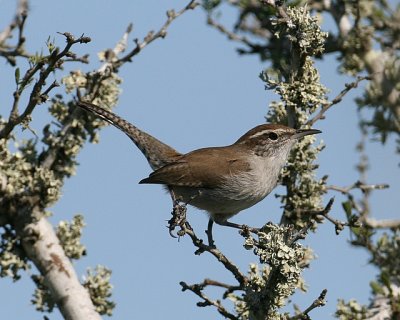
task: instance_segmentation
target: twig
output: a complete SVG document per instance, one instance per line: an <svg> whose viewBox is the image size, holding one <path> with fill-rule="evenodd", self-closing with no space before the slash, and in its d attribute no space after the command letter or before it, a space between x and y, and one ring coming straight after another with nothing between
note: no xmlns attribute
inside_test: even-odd
<svg viewBox="0 0 400 320"><path fill-rule="evenodd" d="M361 81L366 80L371 80L373 76L366 76L362 77L358 76L356 81L355 81L351 83L345 84L345 89L342 90L331 102L326 104L322 106L320 111L312 118L308 121L307 120L306 126L311 126L316 122L321 119L324 119L325 115L325 114L330 108L336 104L340 103L345 95L351 90L358 87L358 85Z"/></svg>
<svg viewBox="0 0 400 320"><path fill-rule="evenodd" d="M326 303L325 298L327 293L327 289L324 289L316 300L314 300L312 304L301 313L294 316L289 319L292 320L297 320L310 319L310 317L308 315L309 312L318 307L324 306Z"/></svg>
<svg viewBox="0 0 400 320"><path fill-rule="evenodd" d="M228 289L224 292L223 297L224 299L231 293L238 290L243 291L243 287L241 286L235 286L223 283L215 280L210 279L206 278L208 279L204 279L204 280L201 284L204 288L207 286L211 286L223 288Z"/></svg>
<svg viewBox="0 0 400 320"><path fill-rule="evenodd" d="M221 24L217 23L211 16L210 13L207 17L207 24L215 28L222 33L226 35L229 40L231 40L242 43L248 46L253 49L257 47L259 47L259 45L257 45L248 40L248 38L244 36L241 36L227 29Z"/></svg>
<svg viewBox="0 0 400 320"><path fill-rule="evenodd" d="M105 73L108 70L112 70L114 69L114 65L118 59L117 57L126 50L128 43L129 34L131 33L133 29L133 25L129 24L125 32L122 37L118 42L116 46L111 50L107 50L105 53L105 58L106 62L99 68L97 72L101 74Z"/></svg>
<svg viewBox="0 0 400 320"><path fill-rule="evenodd" d="M163 25L157 32L151 31L145 37L141 43L138 39L135 39L136 47L126 55L113 63L113 67L116 69L120 67L123 64L127 62L131 62L133 57L139 53L142 49L155 40L159 38L164 38L167 34L167 30L170 25L173 21L184 13L189 10L195 9L199 4L195 0L191 0L185 7L180 10L181 11L176 12L172 9L167 11L167 20Z"/></svg>
<svg viewBox="0 0 400 320"><path fill-rule="evenodd" d="M305 226L300 230L294 234L293 235L289 242L289 245L291 245L295 242L302 239L305 239L306 236L308 231L312 226L313 224L312 219L309 219L309 220L306 226ZM321 210L309 213L310 217L322 216L326 217L331 210L334 202L334 198L331 198L328 202L326 206Z"/></svg>
<svg viewBox="0 0 400 320"><path fill-rule="evenodd" d="M374 190L380 190L384 189L389 188L389 184L373 184L369 185L365 184L360 181L358 181L347 187L342 187L331 185L324 187L328 190L332 190L340 192L343 194L348 194L351 190L355 189L359 189L364 192Z"/></svg>
<svg viewBox="0 0 400 320"><path fill-rule="evenodd" d="M0 34L0 44L2 48L0 51L0 56L4 56L12 66L16 65L15 57L18 56L29 58L31 56L27 53L26 53L23 47L25 42L25 38L23 35L25 23L27 17L28 7L28 0L20 0L17 6L16 13L14 19ZM18 28L18 39L17 44L12 46L8 46L4 44L11 37L12 33L15 28Z"/></svg>
<svg viewBox="0 0 400 320"><path fill-rule="evenodd" d="M219 300L212 300L205 295L202 290L205 287L200 284L189 285L182 281L180 284L182 287L182 291L184 291L188 290L192 292L202 299L203 300L205 300L203 302L199 302L198 301L197 306L202 307L211 306L215 306L220 314L226 318L234 320L235 320L239 319L234 315L229 312L224 308Z"/></svg>
<svg viewBox="0 0 400 320"><path fill-rule="evenodd" d="M335 225L335 231L337 235L343 230L345 226L352 226L354 225L346 222L340 221L336 219L333 218L326 213L322 215L329 221Z"/></svg>

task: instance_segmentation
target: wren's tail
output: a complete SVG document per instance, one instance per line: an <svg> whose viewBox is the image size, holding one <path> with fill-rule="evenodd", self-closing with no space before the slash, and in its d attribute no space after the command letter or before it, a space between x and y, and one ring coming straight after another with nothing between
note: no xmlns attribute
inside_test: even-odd
<svg viewBox="0 0 400 320"><path fill-rule="evenodd" d="M90 112L95 114L99 117L116 127L126 134L136 145L141 151L147 159L152 169L155 170L164 166L180 156L181 154L169 146L150 135L139 129L130 123L115 114L96 105L82 101L77 101L77 106Z"/></svg>

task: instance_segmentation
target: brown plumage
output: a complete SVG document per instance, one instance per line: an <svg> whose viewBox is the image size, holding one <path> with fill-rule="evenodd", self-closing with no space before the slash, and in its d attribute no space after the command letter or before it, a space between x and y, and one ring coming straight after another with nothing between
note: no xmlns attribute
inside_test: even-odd
<svg viewBox="0 0 400 320"><path fill-rule="evenodd" d="M180 157L173 162L151 173L149 177L142 180L138 183L164 184L170 186L180 186L208 188L214 188L219 185L224 178L227 172L232 175L245 171L251 170L248 162L243 161L243 157L239 156L236 150L229 147L214 147L200 149L193 151Z"/></svg>

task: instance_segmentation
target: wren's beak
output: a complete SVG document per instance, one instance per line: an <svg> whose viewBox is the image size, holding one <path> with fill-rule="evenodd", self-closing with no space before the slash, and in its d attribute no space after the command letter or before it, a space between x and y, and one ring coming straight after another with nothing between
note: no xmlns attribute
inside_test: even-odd
<svg viewBox="0 0 400 320"><path fill-rule="evenodd" d="M322 131L315 129L297 129L295 134L291 137L294 139L299 139L305 136L310 135L322 133Z"/></svg>

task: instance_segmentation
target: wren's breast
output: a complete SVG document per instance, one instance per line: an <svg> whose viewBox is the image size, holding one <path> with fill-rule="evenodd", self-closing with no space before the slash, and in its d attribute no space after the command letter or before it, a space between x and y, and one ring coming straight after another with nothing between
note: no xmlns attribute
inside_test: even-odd
<svg viewBox="0 0 400 320"><path fill-rule="evenodd" d="M250 169L246 171L230 175L226 177L225 181L216 188L209 189L203 188L194 188L191 190L174 187L175 192L183 198L185 202L198 208L207 211L214 220L226 220L241 211L254 205L266 197L272 190L276 186L280 169L276 170L270 170L274 165L269 162L266 158L257 156L251 159L250 163Z"/></svg>
<svg viewBox="0 0 400 320"><path fill-rule="evenodd" d="M227 177L226 182L221 187L223 192L225 191L231 194L231 198L232 200L248 202L255 204L267 196L277 184L278 176L280 172L280 168L276 170L271 168L275 166L274 161L270 161L268 158L256 156L251 158L249 162L250 166L250 170Z"/></svg>

